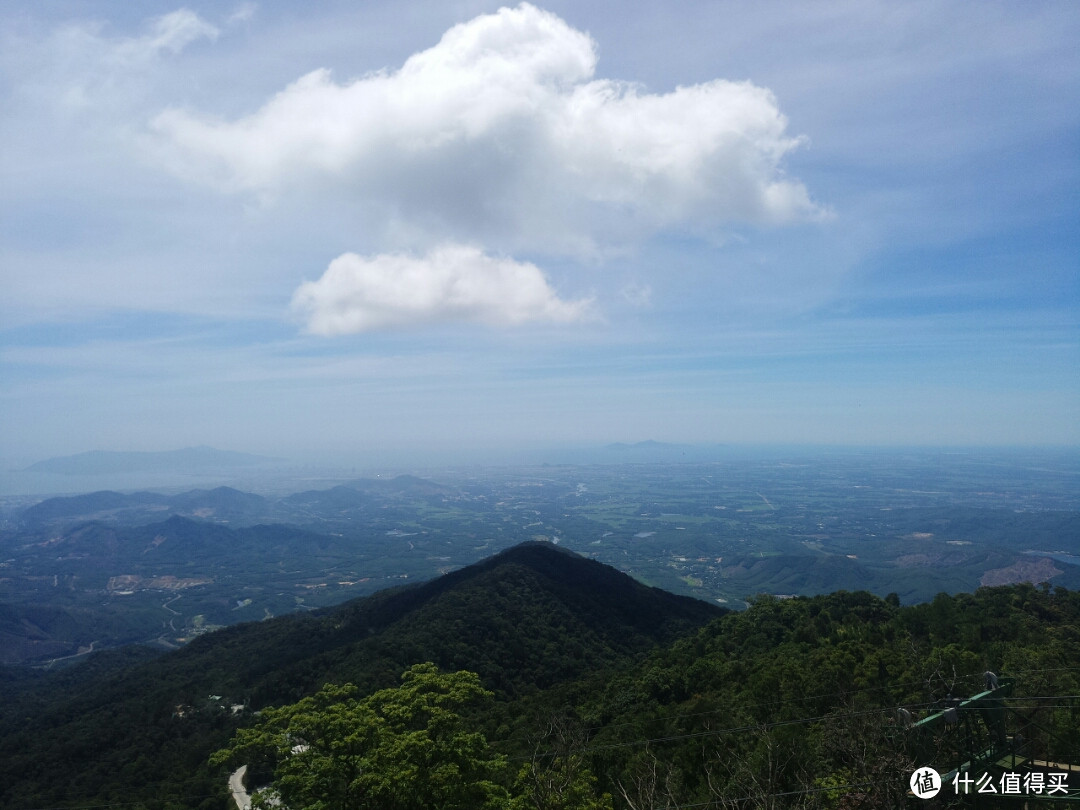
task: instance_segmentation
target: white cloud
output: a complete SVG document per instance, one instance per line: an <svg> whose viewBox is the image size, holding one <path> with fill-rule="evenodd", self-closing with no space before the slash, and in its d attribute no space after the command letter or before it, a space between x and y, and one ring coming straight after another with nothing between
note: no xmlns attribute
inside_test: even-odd
<svg viewBox="0 0 1080 810"><path fill-rule="evenodd" d="M155 58L166 52L176 55L193 42L203 38L216 39L219 34L219 30L188 9L180 9L155 19L152 23L149 32L141 37L124 40L116 45L113 52L114 58L123 63L142 62Z"/></svg>
<svg viewBox="0 0 1080 810"><path fill-rule="evenodd" d="M258 8L256 3L252 2L244 2L228 18L227 22L231 24L246 23L253 19Z"/></svg>
<svg viewBox="0 0 1080 810"><path fill-rule="evenodd" d="M431 323L470 322L499 326L513 326L535 321L558 322L579 321L589 316L590 301L562 301L550 286L542 271L533 264L488 256L476 247L456 244L438 246L423 257L401 254L382 254L366 258L350 252L335 259L318 281L303 283L293 295L292 309L311 333L328 336Z"/></svg>
<svg viewBox="0 0 1080 810"><path fill-rule="evenodd" d="M180 9L148 21L143 32L136 36L113 36L104 24L97 22L73 22L62 25L41 41L26 37L15 37L4 43L14 55L5 54L5 66L18 80L12 83L19 101L28 106L18 111L25 121L27 113L41 106L71 113L99 115L95 128L125 127L132 103L148 92L147 77L164 61L180 54L198 40L216 40L220 30L189 9Z"/></svg>
<svg viewBox="0 0 1080 810"><path fill-rule="evenodd" d="M601 250L666 230L709 231L730 222L779 223L820 216L803 185L782 175L782 160L801 140L785 133L787 123L770 91L750 83L715 80L656 95L629 83L594 78L598 52L592 39L552 14L523 3L450 28L436 46L408 58L399 70L374 73L341 83L325 68L300 77L247 117L226 121L172 107L153 118L160 158L183 177L196 177L229 191L272 196L301 186L338 187L374 213L366 229L382 235L409 233L411 241L429 246L448 240L479 242L504 250L531 249L577 253Z"/></svg>
<svg viewBox="0 0 1080 810"><path fill-rule="evenodd" d="M652 296L652 288L648 285L633 281L621 287L620 294L623 299L632 306L639 307L644 307L651 304Z"/></svg>

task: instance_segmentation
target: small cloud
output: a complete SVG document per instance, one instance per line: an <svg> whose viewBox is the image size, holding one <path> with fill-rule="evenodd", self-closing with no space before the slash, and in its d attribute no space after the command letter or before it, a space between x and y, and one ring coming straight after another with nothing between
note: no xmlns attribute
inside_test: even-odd
<svg viewBox="0 0 1080 810"><path fill-rule="evenodd" d="M198 40L217 40L220 30L191 10L180 9L148 21L140 34L133 36L114 36L102 22L63 24L41 41L26 40L20 43L23 70L16 87L23 98L33 104L55 105L60 110L68 112L96 112L119 125L128 114L131 103L146 93L146 80L164 60L177 56Z"/></svg>
<svg viewBox="0 0 1080 810"><path fill-rule="evenodd" d="M140 37L123 40L115 45L112 56L121 63L141 63L157 57L163 53L178 54L193 42L203 38L214 40L219 36L219 29L204 20L194 12L187 9L180 9L155 19L152 23L148 33Z"/></svg>
<svg viewBox="0 0 1080 810"><path fill-rule="evenodd" d="M620 292L623 299L633 306L640 307L648 306L651 302L652 294L652 289L649 285L636 282L631 282L623 287Z"/></svg>
<svg viewBox="0 0 1080 810"><path fill-rule="evenodd" d="M257 4L253 2L244 2L227 18L227 24L235 24L247 22L253 18L257 8Z"/></svg>
<svg viewBox="0 0 1080 810"><path fill-rule="evenodd" d="M516 326L531 322L578 322L590 316L591 300L566 301L559 298L540 269L534 264L486 255L476 247L458 244L445 244L420 257L404 254L381 254L366 258L350 252L334 260L319 280L302 284L293 295L292 310L311 333L325 336L344 335L389 328L399 328L450 322L478 323L496 326Z"/></svg>

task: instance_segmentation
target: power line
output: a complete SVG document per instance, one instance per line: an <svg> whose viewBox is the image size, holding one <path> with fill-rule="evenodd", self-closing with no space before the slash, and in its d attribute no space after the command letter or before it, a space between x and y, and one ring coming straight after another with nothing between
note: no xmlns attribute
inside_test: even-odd
<svg viewBox="0 0 1080 810"><path fill-rule="evenodd" d="M809 701L830 698L847 697L885 690L896 690L925 685L925 680L912 681L824 693L744 705L745 709L750 712L756 709L797 704ZM646 719L644 723L655 722L668 722L722 714L726 709L715 709L706 711L658 716ZM585 727L580 730L586 734L631 726L643 725L642 721L628 721L628 722ZM1066 671L1080 671L1080 667L1059 667L1035 670L1027 670L1011 673L1008 677ZM936 705L941 701L930 701L914 702L902 701L897 704L912 708L924 708ZM1050 698L1018 697L1009 697L1010 700L1062 699L1080 698L1080 696L1061 695ZM968 681L981 682L984 677L983 673L956 677L956 681ZM531 738L515 736L496 741L492 744L518 741L527 742ZM879 711L888 712L894 709L881 707Z"/></svg>
<svg viewBox="0 0 1080 810"><path fill-rule="evenodd" d="M843 720L874 715L891 714L895 709L880 707L879 708L840 713L834 712L818 716L772 721L765 721L718 729L707 729L702 731L648 738L643 738L615 743L607 743L595 745L587 745L580 749L582 753L632 747L644 744L672 742L760 730L768 731L774 728L796 725L801 725L829 720ZM1011 702L1018 700L1027 702L1049 700L1080 700L1080 695L1060 695L1005 699ZM1038 705L1037 708L1080 708L1075 704ZM939 701L905 705L912 707L923 708L941 705ZM506 738L488 743L494 746L523 739L523 738ZM711 712L657 719L674 719L700 716L717 712ZM557 751L551 751L533 756L542 758L559 756ZM514 762L535 758L531 757L513 757ZM617 728L636 724L627 723L616 726L602 728Z"/></svg>

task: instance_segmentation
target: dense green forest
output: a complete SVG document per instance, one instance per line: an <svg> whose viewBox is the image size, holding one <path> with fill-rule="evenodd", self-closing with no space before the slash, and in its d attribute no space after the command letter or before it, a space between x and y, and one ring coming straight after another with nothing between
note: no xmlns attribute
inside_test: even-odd
<svg viewBox="0 0 1080 810"><path fill-rule="evenodd" d="M740 613L644 586L612 568L545 544L529 543L419 586L394 589L321 611L226 628L167 655L136 647L94 655L78 666L50 673L0 669L0 806L25 809L107 807L224 809L231 806L226 780L236 766L249 764L249 783L276 780L299 807L502 807L521 808L902 807L914 766L931 766L947 774L982 725L942 726L929 735L907 727L901 708L916 722L986 689L987 670L1010 686L1001 706L1005 744L1028 769L1032 760L1080 763L1080 592L1027 585L985 588L912 606L859 591L790 599L762 596ZM340 803L312 803L303 781L319 769L297 769L298 757L319 754L318 738L331 750L351 746L363 776L352 793L336 793L347 773L331 762L320 791ZM367 718L346 726L364 731L357 739L317 733L310 718ZM474 789L471 793L416 794L437 784Z"/></svg>

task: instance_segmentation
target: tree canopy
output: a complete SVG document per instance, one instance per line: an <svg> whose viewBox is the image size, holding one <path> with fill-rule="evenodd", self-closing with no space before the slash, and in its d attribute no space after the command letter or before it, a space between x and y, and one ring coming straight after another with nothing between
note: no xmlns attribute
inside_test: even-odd
<svg viewBox="0 0 1080 810"><path fill-rule="evenodd" d="M273 769L272 793L263 791L255 800L259 806L270 806L274 792L290 810L394 810L423 807L467 810L503 806L508 794L498 781L506 766L504 758L493 755L483 734L467 729L459 711L468 704L491 697L473 672L441 673L433 663L414 665L403 673L401 685L361 697L354 685L326 685L318 692L291 705L265 710L258 725L238 730L229 748L214 753L213 762L237 761L246 758Z"/></svg>

